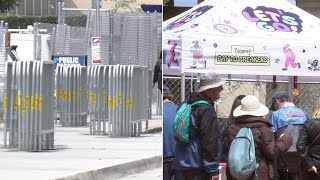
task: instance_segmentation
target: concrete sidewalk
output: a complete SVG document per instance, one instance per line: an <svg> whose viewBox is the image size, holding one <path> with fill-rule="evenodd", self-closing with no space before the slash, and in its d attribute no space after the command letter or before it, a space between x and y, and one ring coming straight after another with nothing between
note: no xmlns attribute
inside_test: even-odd
<svg viewBox="0 0 320 180"><path fill-rule="evenodd" d="M121 138L110 138L109 136L95 135L89 135L89 127L72 128L60 127L55 127L55 150L51 150L43 152L20 152L10 149L0 149L0 179L9 180L16 180L20 179L27 180L32 180L61 179L65 180L70 179L84 180L107 179L117 179L132 174L138 173L150 169L162 167L162 137L161 132L153 134L143 134L139 137ZM161 116L153 116L153 119L149 121L149 130L151 131L156 127L161 127L162 123ZM0 143L3 148L3 129L1 129L0 139Z"/></svg>
<svg viewBox="0 0 320 180"><path fill-rule="evenodd" d="M153 115L151 119L148 122L148 133L152 134L155 133L160 133L162 130L162 116L160 115ZM146 126L144 121L142 124L142 132L145 133L146 133L146 128L145 128Z"/></svg>

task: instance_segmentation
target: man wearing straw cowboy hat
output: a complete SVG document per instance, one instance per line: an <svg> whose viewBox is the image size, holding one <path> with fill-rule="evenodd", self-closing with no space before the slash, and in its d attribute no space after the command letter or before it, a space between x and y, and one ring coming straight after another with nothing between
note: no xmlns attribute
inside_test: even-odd
<svg viewBox="0 0 320 180"><path fill-rule="evenodd" d="M232 142L235 138L242 127L246 127L251 129L254 141L255 149L255 154L256 160L259 165L255 172L248 180L268 180L273 178L273 167L272 163L274 154L274 150L277 145L281 153L285 152L290 146L292 142L292 138L288 134L284 135L275 143L273 133L271 130L271 125L268 120L263 117L268 114L269 110L265 105L259 102L258 98L252 95L246 95L241 101L241 105L236 108L233 112L235 118L235 122L228 127L227 134L228 140L226 146L229 152L229 150ZM237 179L237 177L232 177L229 173L227 179ZM232 166L230 163L228 166Z"/></svg>
<svg viewBox="0 0 320 180"><path fill-rule="evenodd" d="M190 142L187 144L177 141L174 163L174 168L181 172L185 180L215 180L219 179L219 164L221 160L222 152L222 139L218 120L216 112L214 108L214 102L220 98L220 94L223 89L222 85L225 83L216 73L208 73L201 77L199 88L196 92L191 93L187 100L190 104L199 100L207 101L210 104L199 104L192 106L191 112L189 136Z"/></svg>

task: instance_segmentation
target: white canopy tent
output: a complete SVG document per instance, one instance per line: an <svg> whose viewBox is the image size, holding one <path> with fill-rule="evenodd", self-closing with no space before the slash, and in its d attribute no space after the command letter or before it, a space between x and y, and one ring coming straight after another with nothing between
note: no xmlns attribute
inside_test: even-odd
<svg viewBox="0 0 320 180"><path fill-rule="evenodd" d="M164 75L181 75L182 79L181 92L183 102L185 93L185 75L198 75L211 71L222 74L224 78L241 79L273 80L276 75L276 81L289 81L291 85L290 90L293 88L293 76L299 76L298 82L320 82L320 61L320 37L318 34L320 31L320 19L306 12L285 0L207 0L185 12L164 22L163 23L163 49L164 53L163 57L164 61L163 72Z"/></svg>
<svg viewBox="0 0 320 180"><path fill-rule="evenodd" d="M315 81L320 74L320 65L318 62L320 55L320 19L304 11L285 0L270 0L266 1L258 0L208 0L175 17L163 22L163 32L164 68L164 74L191 73L204 73L208 71L213 71L222 74L234 74L247 77L252 75L289 77L287 76L307 76L306 80Z"/></svg>

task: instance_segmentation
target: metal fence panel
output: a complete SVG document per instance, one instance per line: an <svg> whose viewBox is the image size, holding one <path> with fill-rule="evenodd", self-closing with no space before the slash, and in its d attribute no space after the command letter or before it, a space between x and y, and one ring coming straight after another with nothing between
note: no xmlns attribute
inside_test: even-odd
<svg viewBox="0 0 320 180"><path fill-rule="evenodd" d="M274 83L267 81L262 81L258 82L253 80L241 80L227 79L227 83L223 85L224 89L221 94L221 102L216 108L219 118L224 119L229 117L231 108L234 100L238 95L254 95L258 97L260 102L264 104L268 107L271 105L271 98L274 93L279 90L288 91L291 84L287 81L283 81ZM320 88L319 83L298 83L298 87L300 91L299 95L293 98L293 102L296 106L301 108L307 112L311 118L320 106ZM181 103L181 77L163 77L163 84L169 87L173 95L173 102L177 104ZM185 97L188 97L192 91L193 85L197 82L196 77L187 77L185 80Z"/></svg>
<svg viewBox="0 0 320 180"><path fill-rule="evenodd" d="M56 28L55 33L53 36L54 40L52 43L54 44L52 52L54 53L52 54L74 55L82 55L87 53L89 41L89 33L88 29L81 27L73 27L66 25L58 24Z"/></svg>
<svg viewBox="0 0 320 180"><path fill-rule="evenodd" d="M106 10L101 10L101 64L104 65L111 64L134 65L139 65L146 66L151 70L154 66L161 49L161 37L162 15L159 13L122 13ZM81 49L80 47L76 47L79 41L84 42L84 38L86 43L81 43L81 45L86 45L86 51L80 51L88 53L88 64L91 65L91 53L90 40L92 36L95 36L96 28L96 14L94 9L78 9L64 8L63 5L59 13L59 24L57 27L55 38L57 42L62 40L66 40L66 44L55 45L54 53L62 53L57 47L63 48L65 49L64 53L71 53L67 51L70 48L77 49ZM84 34L73 35L76 31L72 30L69 31L60 26L73 26L79 29L82 27L86 29ZM67 40L69 36L71 36L71 40ZM87 17L84 19L78 17Z"/></svg>
<svg viewBox="0 0 320 180"><path fill-rule="evenodd" d="M7 61L5 66L6 70L5 93L5 109L4 148L18 148L18 150L27 151L41 151L44 149L54 149L54 126L53 122L54 116L54 71L52 62L34 61L20 61L11 63Z"/></svg>

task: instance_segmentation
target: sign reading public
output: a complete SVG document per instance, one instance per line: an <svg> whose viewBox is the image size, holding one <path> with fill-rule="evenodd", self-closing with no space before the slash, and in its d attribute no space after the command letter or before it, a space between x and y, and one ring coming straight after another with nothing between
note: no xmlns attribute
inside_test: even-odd
<svg viewBox="0 0 320 180"><path fill-rule="evenodd" d="M65 66L87 66L87 58L86 54L85 56L78 56L62 55L53 55L52 58L55 63L55 65L59 64Z"/></svg>

